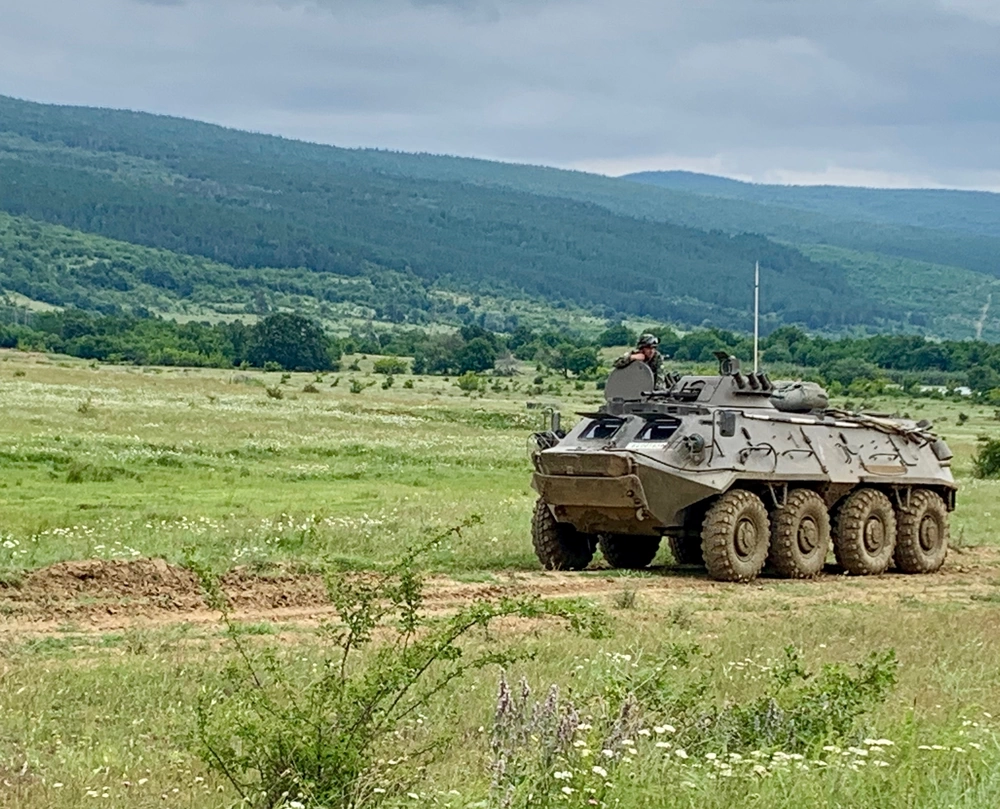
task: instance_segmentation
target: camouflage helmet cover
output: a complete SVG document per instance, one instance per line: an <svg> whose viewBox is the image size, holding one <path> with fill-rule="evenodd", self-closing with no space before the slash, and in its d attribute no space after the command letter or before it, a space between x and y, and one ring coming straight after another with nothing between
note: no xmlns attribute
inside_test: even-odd
<svg viewBox="0 0 1000 809"><path fill-rule="evenodd" d="M638 348L648 347L656 347L659 342L658 338L654 335L649 333L644 333L639 339L637 345Z"/></svg>

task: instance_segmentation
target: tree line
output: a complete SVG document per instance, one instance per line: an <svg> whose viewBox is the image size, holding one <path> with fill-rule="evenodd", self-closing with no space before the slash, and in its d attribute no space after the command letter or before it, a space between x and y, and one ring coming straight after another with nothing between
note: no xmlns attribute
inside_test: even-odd
<svg viewBox="0 0 1000 809"><path fill-rule="evenodd" d="M416 374L459 375L467 373L512 375L526 362L575 378L599 378L607 369L600 360L600 348L633 345L638 333L619 323L612 323L594 340L567 330L534 330L522 325L502 333L471 323L446 334L417 328L357 329L345 337L330 337L317 321L290 312L273 313L251 325L238 320L226 323L187 322L129 315L97 315L74 309L35 312L26 318L22 310L0 306L0 347L54 352L87 359L119 363L230 368L249 367L312 371L337 369L343 354L363 354L407 358L393 369L407 368ZM791 326L779 328L761 339L761 359L775 373L800 373L830 386L835 391L894 382L905 387L920 384L967 386L977 392L1000 391L1000 345L979 341L933 341L919 336L887 335L835 339L813 336ZM646 328L659 337L661 352L677 363L715 364L714 352L722 350L749 361L754 347L750 336L716 328L680 333L667 325Z"/></svg>

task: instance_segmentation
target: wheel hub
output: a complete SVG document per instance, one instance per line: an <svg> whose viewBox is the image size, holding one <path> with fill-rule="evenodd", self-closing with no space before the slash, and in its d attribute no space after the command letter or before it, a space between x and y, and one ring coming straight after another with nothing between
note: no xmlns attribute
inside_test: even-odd
<svg viewBox="0 0 1000 809"><path fill-rule="evenodd" d="M819 529L814 520L810 517L804 517L799 525L797 535L797 541L799 549L803 554L808 554L815 550L819 543Z"/></svg>
<svg viewBox="0 0 1000 809"><path fill-rule="evenodd" d="M752 520L745 518L739 521L736 527L734 538L734 544L736 552L740 557L745 558L751 556L757 545L758 538L756 526Z"/></svg>
<svg viewBox="0 0 1000 809"><path fill-rule="evenodd" d="M931 551L937 548L940 542L940 531L937 521L930 515L925 515L921 521L918 532L920 547L925 551Z"/></svg>
<svg viewBox="0 0 1000 809"><path fill-rule="evenodd" d="M878 552L883 547L885 540L885 528L882 522L878 517L873 515L869 517L864 526L864 535L863 539L865 548L868 552L873 554Z"/></svg>

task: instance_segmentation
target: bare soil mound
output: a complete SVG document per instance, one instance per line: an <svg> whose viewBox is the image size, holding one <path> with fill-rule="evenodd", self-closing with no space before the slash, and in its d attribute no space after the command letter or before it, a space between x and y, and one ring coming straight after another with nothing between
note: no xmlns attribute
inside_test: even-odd
<svg viewBox="0 0 1000 809"><path fill-rule="evenodd" d="M41 620L98 615L137 617L168 613L205 611L208 606L198 579L192 571L157 559L136 560L90 560L65 562L31 572L18 582L11 584L0 583L0 612L7 617ZM270 610L292 607L317 606L327 604L322 577L279 573L273 576L262 576L243 569L237 569L223 576L220 584L234 610Z"/></svg>
<svg viewBox="0 0 1000 809"><path fill-rule="evenodd" d="M748 585L720 583L709 580L702 569L658 567L638 575L623 577L612 571L593 570L582 573L497 571L484 582L462 582L442 575L429 578L425 592L425 609L448 613L473 600L527 594L553 598L578 597L606 599L625 588L640 592L646 605L669 604L680 598L727 597L735 609L777 609L781 602L793 602L797 608L805 604L898 603L901 598L933 602L979 601L1000 604L1000 547L954 549L941 572L929 575L890 574L870 577L847 577L830 568L814 582L762 578ZM219 613L210 607L194 572L158 559L94 560L65 562L27 573L18 582L0 584L0 632L9 634L59 631L67 624L86 625L95 632L139 624L202 623L219 620ZM333 613L322 576L279 570L265 574L241 567L226 574L219 583L237 619L307 623L322 621Z"/></svg>

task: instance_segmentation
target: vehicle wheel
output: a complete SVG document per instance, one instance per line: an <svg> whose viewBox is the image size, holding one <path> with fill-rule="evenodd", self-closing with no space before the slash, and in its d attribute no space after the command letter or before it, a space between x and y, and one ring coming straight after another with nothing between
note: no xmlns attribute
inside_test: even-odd
<svg viewBox="0 0 1000 809"><path fill-rule="evenodd" d="M532 521L532 541L537 556L544 568L550 570L582 570L590 563L595 551L595 537L578 531L570 524L560 523L555 519L546 503L540 498L536 503Z"/></svg>
<svg viewBox="0 0 1000 809"><path fill-rule="evenodd" d="M703 566L704 564L699 536L686 533L678 536L668 536L670 550L677 565L692 565Z"/></svg>
<svg viewBox="0 0 1000 809"><path fill-rule="evenodd" d="M639 569L647 567L656 555L660 544L660 537L653 537L638 535L616 534L601 534L598 540L599 547L605 559L611 567L621 569Z"/></svg>
<svg viewBox="0 0 1000 809"><path fill-rule="evenodd" d="M849 495L839 509L836 517L833 542L837 562L851 574L860 575L882 574L892 561L896 540L896 521L892 504L886 495L874 489L862 488Z"/></svg>
<svg viewBox="0 0 1000 809"><path fill-rule="evenodd" d="M830 545L830 517L824 501L817 493L807 489L795 489L788 493L785 505L776 508L771 517L771 541L768 561L779 575L789 578L805 578L815 576L822 571Z"/></svg>
<svg viewBox="0 0 1000 809"><path fill-rule="evenodd" d="M925 489L917 489L911 493L908 507L897 511L897 537L894 557L897 567L904 573L929 573L937 571L943 564L947 555L949 538L949 517L946 505L940 495Z"/></svg>
<svg viewBox="0 0 1000 809"><path fill-rule="evenodd" d="M766 509L759 497L746 490L734 489L722 495L707 512L702 528L702 553L709 576L715 580L747 582L759 575L767 558L770 536L770 527Z"/></svg>

